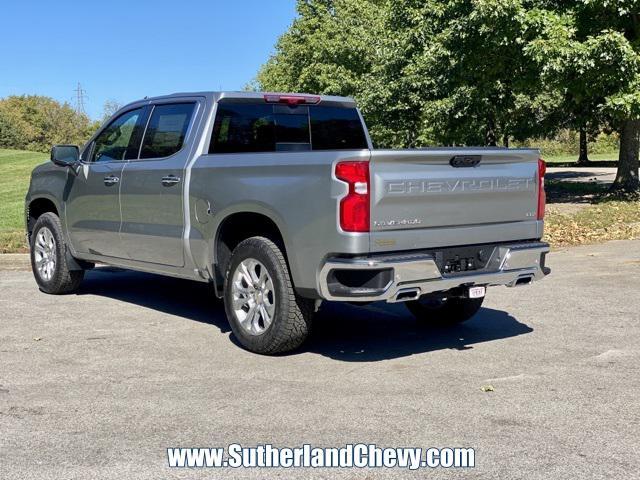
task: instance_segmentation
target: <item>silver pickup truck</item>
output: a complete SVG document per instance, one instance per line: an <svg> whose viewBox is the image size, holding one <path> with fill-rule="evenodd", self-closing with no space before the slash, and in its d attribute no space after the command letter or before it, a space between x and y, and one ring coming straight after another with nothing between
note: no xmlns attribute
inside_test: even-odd
<svg viewBox="0 0 640 480"><path fill-rule="evenodd" d="M442 148L403 150L374 150L365 125L353 99L344 97L242 92L178 93L136 101L119 110L82 148L66 145L53 146L50 162L34 168L26 201L25 215L34 275L41 290L52 294L70 293L79 288L85 271L98 263L211 283L217 297L222 297L232 330L240 343L249 350L267 354L291 350L301 345L310 332L312 315L322 300L364 303L377 301L403 302L419 320L436 325L450 325L470 319L481 306L487 285L520 286L542 278L550 272L544 263L549 246L540 241L543 231L545 165L536 149Z"/></svg>

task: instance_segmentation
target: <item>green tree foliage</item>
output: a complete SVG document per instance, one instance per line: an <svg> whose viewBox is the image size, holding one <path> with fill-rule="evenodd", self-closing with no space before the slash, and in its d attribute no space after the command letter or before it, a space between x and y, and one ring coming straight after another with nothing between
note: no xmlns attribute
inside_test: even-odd
<svg viewBox="0 0 640 480"><path fill-rule="evenodd" d="M496 145L500 139L506 145L509 138L523 139L534 134L542 135L556 129L558 96L556 92L544 90L536 67L526 55L526 45L538 35L536 22L520 0L482 0L468 1L452 0L426 3L416 1L413 10L420 11L420 15L409 13L414 22L409 29L419 30L421 24L430 23L432 34L424 38L418 53L411 62L415 78L422 79L424 86L419 94L424 102L422 131L429 127L437 144Z"/></svg>
<svg viewBox="0 0 640 480"><path fill-rule="evenodd" d="M498 139L505 140L550 132L556 128L560 97L554 90L544 90L534 63L523 54L529 40L535 38L537 25L519 0L436 1L412 0L397 2L390 0L298 0L298 17L276 45L276 52L257 74L257 88L284 91L304 91L355 96L365 115L375 144L386 147L406 147L430 144L495 144Z"/></svg>
<svg viewBox="0 0 640 480"><path fill-rule="evenodd" d="M377 140L386 140L386 144L393 145L392 137L406 133L406 126L396 123L403 120L396 112L404 109L400 102L388 103L391 92L397 88L397 82L391 85L381 86L388 63L387 59L392 53L385 50L389 42L386 21L389 9L386 1L362 0L299 0L298 5L298 15L290 28L279 40L276 46L276 52L262 68L257 77L257 89L272 91L309 92L357 97L371 125L371 135ZM397 144L407 143L402 138Z"/></svg>
<svg viewBox="0 0 640 480"><path fill-rule="evenodd" d="M53 144L82 144L97 129L97 124L93 122L85 115L78 114L67 104L62 104L48 97L31 95L11 96L0 99L0 148L9 148L48 152Z"/></svg>
<svg viewBox="0 0 640 480"><path fill-rule="evenodd" d="M103 105L103 109L102 122L105 122L123 106L121 103L116 100L112 99L107 99Z"/></svg>
<svg viewBox="0 0 640 480"><path fill-rule="evenodd" d="M0 146L4 146L14 148L18 148L16 146L20 144L20 131L18 125L11 121L9 117L0 113Z"/></svg>
<svg viewBox="0 0 640 480"><path fill-rule="evenodd" d="M256 88L275 91L302 91L353 96L360 104L377 147L408 147L435 144L451 145L508 144L509 138L517 140L552 135L561 129L571 128L584 131L583 140L604 130L620 133L621 149L617 187L638 188L637 146L640 138L634 127L640 117L639 0L376 0L298 0L298 17L276 45L275 53L257 74Z"/></svg>
<svg viewBox="0 0 640 480"><path fill-rule="evenodd" d="M545 9L540 11L542 29L539 38L529 45L528 51L541 67L544 82L563 94L562 109L573 126L586 128L592 132L605 125L619 133L621 144L618 172L614 188L634 190L639 188L638 175L638 146L640 142L639 122L640 116L640 2L636 0L557 0L543 2Z"/></svg>

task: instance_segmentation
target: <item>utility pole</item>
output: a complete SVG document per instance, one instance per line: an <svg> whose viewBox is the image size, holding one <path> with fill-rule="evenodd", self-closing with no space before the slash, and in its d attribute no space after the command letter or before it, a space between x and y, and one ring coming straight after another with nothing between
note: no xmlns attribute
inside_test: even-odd
<svg viewBox="0 0 640 480"><path fill-rule="evenodd" d="M82 87L79 81L75 90L76 96L76 103L75 108L76 112L80 115L86 115L85 106L86 91Z"/></svg>

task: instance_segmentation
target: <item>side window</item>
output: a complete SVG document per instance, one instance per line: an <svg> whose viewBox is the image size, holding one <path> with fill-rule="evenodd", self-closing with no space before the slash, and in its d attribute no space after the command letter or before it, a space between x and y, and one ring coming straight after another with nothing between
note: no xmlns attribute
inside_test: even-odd
<svg viewBox="0 0 640 480"><path fill-rule="evenodd" d="M209 153L236 153L259 152L270 152L275 150L275 130L273 110L272 105L240 104L230 104L220 103L218 105L210 144Z"/></svg>
<svg viewBox="0 0 640 480"><path fill-rule="evenodd" d="M156 105L153 110L143 141L140 157L142 159L167 157L177 152L182 148L195 106L195 103L186 103L182 104L176 104Z"/></svg>
<svg viewBox="0 0 640 480"><path fill-rule="evenodd" d="M141 108L123 114L111 122L96 138L91 161L97 162L112 161L118 161L137 158L141 132L140 120L141 120L143 109Z"/></svg>

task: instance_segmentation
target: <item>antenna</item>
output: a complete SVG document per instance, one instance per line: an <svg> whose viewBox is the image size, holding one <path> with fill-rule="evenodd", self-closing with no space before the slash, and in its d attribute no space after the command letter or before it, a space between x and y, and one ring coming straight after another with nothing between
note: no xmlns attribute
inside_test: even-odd
<svg viewBox="0 0 640 480"><path fill-rule="evenodd" d="M75 109L76 113L82 115L86 115L85 106L86 90L82 89L80 82L79 81L75 90L76 96L76 104Z"/></svg>

